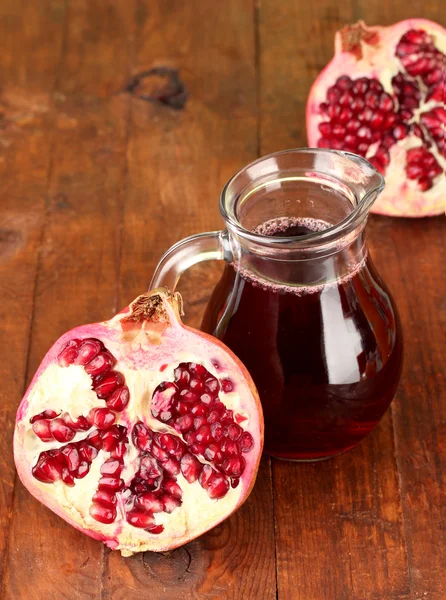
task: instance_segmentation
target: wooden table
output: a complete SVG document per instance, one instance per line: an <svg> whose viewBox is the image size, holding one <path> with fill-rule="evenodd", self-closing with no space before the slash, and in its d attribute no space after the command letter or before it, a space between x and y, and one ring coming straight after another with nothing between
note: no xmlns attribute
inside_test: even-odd
<svg viewBox="0 0 446 600"><path fill-rule="evenodd" d="M358 448L334 460L309 465L263 460L255 490L241 510L212 532L169 554L148 553L125 559L72 528L33 499L16 478L11 449L15 412L21 397L44 353L59 335L76 324L106 319L145 289L160 254L178 239L193 233L221 227L217 204L220 189L233 172L262 154L305 144L304 105L312 80L331 57L335 29L361 18L383 24L418 15L446 24L446 14L442 0L393 1L275 0L186 0L3 0L0 4L1 50L0 137L1 205L0 240L0 398L0 545L1 599L6 600L114 599L331 600L444 600L446 596L446 563L444 549L444 476L446 471L444 325L444 221L440 218L413 221L371 217L368 234L376 264L393 291L402 316L406 345L404 374L395 402L377 430ZM133 75L155 67L176 68L190 96L183 110L138 98L128 90ZM213 282L208 283L210 266L195 270L182 281L190 323L196 324Z"/></svg>

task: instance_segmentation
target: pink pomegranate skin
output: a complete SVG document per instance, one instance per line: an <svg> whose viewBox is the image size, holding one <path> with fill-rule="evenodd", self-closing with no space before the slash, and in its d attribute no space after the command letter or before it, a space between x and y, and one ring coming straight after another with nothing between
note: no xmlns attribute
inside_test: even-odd
<svg viewBox="0 0 446 600"><path fill-rule="evenodd" d="M367 158L385 177L387 186L372 208L372 212L385 215L408 217L432 216L445 213L446 205L446 147L445 138L446 116L446 30L440 25L425 19L408 19L387 27L375 26L368 27L362 22L346 27L335 35L335 56L321 72L311 88L307 103L306 114L308 144L312 147L323 147L349 151ZM344 88L359 79L364 82L364 90L347 90L343 98ZM377 80L382 88L367 89L367 81ZM339 93L333 89L341 77Z"/></svg>
<svg viewBox="0 0 446 600"><path fill-rule="evenodd" d="M140 551L166 551L186 543L223 521L245 501L254 485L263 446L263 416L257 392L248 372L232 352L213 337L181 324L181 298L161 289L143 295L109 321L77 327L63 335L48 352L38 369L18 409L14 439L14 457L19 478L33 496L74 527L127 556ZM207 382L218 387L210 404L194 403L207 419L213 406L219 406L222 430L228 431L239 439L236 457L224 455L219 463L206 460L200 452L184 441L185 433L177 429L178 414L172 408L172 419L163 423L154 408L158 392L167 385L177 387L176 402L179 407L180 391L190 395L189 388L178 380L185 375L190 379L189 372L198 372L194 385L203 387ZM110 353L115 361L110 370L95 381L84 372L94 361L82 366L65 358L74 339L91 345L102 344L103 352ZM48 465L54 465L52 457L39 468L39 459L54 451L65 466L62 450L78 457L79 444L98 433L101 440L96 449L87 445L88 453L94 455L83 476L77 463L69 474L65 467L63 481ZM102 399L94 393L107 377L116 374L119 385L129 390L118 410L106 408L113 405L112 392ZM44 437L36 424L49 423L57 431L70 432L67 443ZM123 442L110 449L105 440L117 425L125 432ZM144 461L161 473L156 484L143 473ZM163 457L161 438L177 449L175 456ZM114 422L102 419L101 426L91 425L98 408ZM55 419L65 418L75 433L59 425ZM217 443L212 438L205 446L222 446L223 439ZM241 468L242 472L238 478L227 474ZM120 487L106 492L121 477ZM112 496L114 507L101 501ZM90 423L80 420L83 409ZM72 422L82 423L83 429L76 428ZM248 443L242 451L240 444L248 439ZM119 467L113 480L115 463Z"/></svg>

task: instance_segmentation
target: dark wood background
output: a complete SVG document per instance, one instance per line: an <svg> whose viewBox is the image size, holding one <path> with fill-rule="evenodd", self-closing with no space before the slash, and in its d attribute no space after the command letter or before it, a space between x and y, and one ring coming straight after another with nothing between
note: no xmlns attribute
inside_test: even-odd
<svg viewBox="0 0 446 600"><path fill-rule="evenodd" d="M368 237L377 267L393 291L402 316L406 345L404 375L394 404L376 431L355 450L334 460L309 465L263 460L255 490L241 510L219 527L188 545L169 554L148 553L125 559L72 528L33 499L16 478L10 444L19 400L46 350L61 333L78 324L107 318L145 289L161 253L179 239L193 233L221 227L217 204L220 189L234 171L262 154L305 144L304 106L312 80L331 57L335 30L362 17L370 24L387 24L416 15L446 24L444 0L257 0L0 0L0 332L0 549L1 599L6 600L112 599L331 600L445 600L444 478L446 473L445 388L444 218L412 220L371 217ZM177 68L190 96L184 111L133 97L124 89L133 74L158 66ZM196 324L218 269L208 266L192 270L179 287L186 295L189 323Z"/></svg>

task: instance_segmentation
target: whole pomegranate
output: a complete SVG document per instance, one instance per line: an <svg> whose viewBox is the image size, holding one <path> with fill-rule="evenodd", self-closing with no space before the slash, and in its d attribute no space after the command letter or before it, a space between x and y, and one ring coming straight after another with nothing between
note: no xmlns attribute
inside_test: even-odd
<svg viewBox="0 0 446 600"><path fill-rule="evenodd" d="M313 85L307 102L307 131L309 146L345 150L364 156L386 177L386 187L372 209L376 213L391 215L417 217L444 213L446 201L446 143L445 139L446 117L446 30L441 26L425 19L409 19L388 27L368 27L362 22L344 28L335 35L335 57L320 74Z"/></svg>
<svg viewBox="0 0 446 600"><path fill-rule="evenodd" d="M15 462L22 482L35 497L72 525L127 555L140 551L172 549L198 536L228 517L248 496L255 480L263 444L263 417L257 393L249 375L238 359L216 339L181 324L181 297L160 289L140 296L127 308L109 321L79 327L63 335L46 355L18 409L14 441Z"/></svg>

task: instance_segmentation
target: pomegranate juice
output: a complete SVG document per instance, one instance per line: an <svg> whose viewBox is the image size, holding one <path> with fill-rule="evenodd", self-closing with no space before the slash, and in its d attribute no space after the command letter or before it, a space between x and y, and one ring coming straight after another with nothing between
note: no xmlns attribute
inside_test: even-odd
<svg viewBox="0 0 446 600"><path fill-rule="evenodd" d="M210 300L202 325L203 330L218 336L232 349L248 368L258 388L265 415L265 450L273 456L294 460L313 460L332 456L352 448L376 426L393 398L399 378L402 360L402 346L399 320L389 293L377 275L370 259L365 257L356 270L343 278L317 288L298 288L262 281L228 264ZM327 227L322 221L296 220L282 227L263 225L255 231L268 235L281 236L303 235Z"/></svg>

